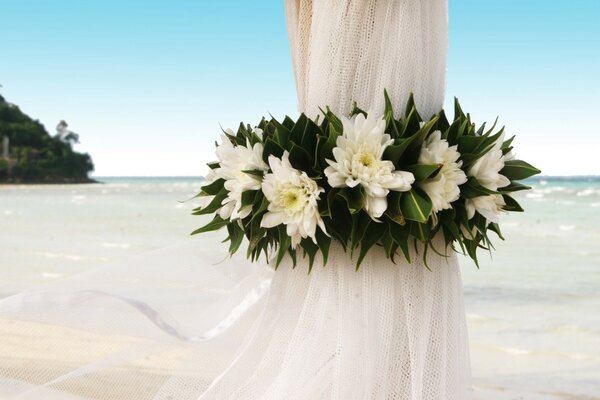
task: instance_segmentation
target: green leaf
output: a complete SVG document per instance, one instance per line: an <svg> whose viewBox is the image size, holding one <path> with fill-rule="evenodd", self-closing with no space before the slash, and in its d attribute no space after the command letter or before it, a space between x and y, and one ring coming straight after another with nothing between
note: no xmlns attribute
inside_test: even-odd
<svg viewBox="0 0 600 400"><path fill-rule="evenodd" d="M213 182L208 184L201 187L201 191L209 195L217 195L224 187L225 180L223 179L218 179Z"/></svg>
<svg viewBox="0 0 600 400"><path fill-rule="evenodd" d="M409 251L408 242L410 231L409 226L405 225L403 226L396 223L389 223L389 227L390 233L396 244L398 244L404 255L407 261L410 262L410 255Z"/></svg>
<svg viewBox="0 0 600 400"><path fill-rule="evenodd" d="M499 172L505 176L512 181L513 180L519 180L528 178L537 174L541 173L541 171L529 164L524 161L520 160L510 160L505 162L505 167Z"/></svg>
<svg viewBox="0 0 600 400"><path fill-rule="evenodd" d="M460 105L458 98L455 97L454 100L454 112L455 120L459 118L464 118L465 116L465 115Z"/></svg>
<svg viewBox="0 0 600 400"><path fill-rule="evenodd" d="M291 140L295 143L299 145L302 143L302 139L305 131L307 127L307 123L308 119L306 115L302 113L296 122L294 127L291 131Z"/></svg>
<svg viewBox="0 0 600 400"><path fill-rule="evenodd" d="M278 144L283 148L287 150L288 149L290 148L290 138L291 134L290 132L285 126L281 125L282 126L278 126L275 130L275 134L273 136L273 141Z"/></svg>
<svg viewBox="0 0 600 400"><path fill-rule="evenodd" d="M289 130L293 129L294 125L295 125L295 121L288 116L286 116L283 121L282 124L284 126Z"/></svg>
<svg viewBox="0 0 600 400"><path fill-rule="evenodd" d="M252 216L250 221L252 222L254 220L261 217L263 212L268 208L269 203L268 201L262 192L263 191L258 191L256 197L255 202L255 206L260 200L260 204L259 207L255 210L253 210Z"/></svg>
<svg viewBox="0 0 600 400"><path fill-rule="evenodd" d="M314 264L316 253L317 253L319 249L317 245L309 238L305 238L303 239L302 239L300 244L304 251L307 256L308 254L309 262L309 268L308 272L309 274L312 270Z"/></svg>
<svg viewBox="0 0 600 400"><path fill-rule="evenodd" d="M466 183L460 186L461 197L468 199L476 197L491 195L495 194L499 194L499 192L491 190L485 187L478 182L476 178L470 177Z"/></svg>
<svg viewBox="0 0 600 400"><path fill-rule="evenodd" d="M400 137L408 137L413 135L418 132L421 128L420 123L422 120L417 111L416 108L413 107L409 113L407 110L407 116L403 123L402 128L400 132Z"/></svg>
<svg viewBox="0 0 600 400"><path fill-rule="evenodd" d="M275 270L279 267L280 264L291 245L291 238L287 235L285 226L279 224L278 229L279 237L278 250L276 259Z"/></svg>
<svg viewBox="0 0 600 400"><path fill-rule="evenodd" d="M243 170L241 171L249 175L257 177L261 179L264 177L264 171L258 170Z"/></svg>
<svg viewBox="0 0 600 400"><path fill-rule="evenodd" d="M215 215L215 216L212 221L207 224L204 226L192 232L191 235L195 235L195 234L208 232L217 230L225 226L230 222L227 220L222 219L219 215Z"/></svg>
<svg viewBox="0 0 600 400"><path fill-rule="evenodd" d="M446 131L450 128L450 124L444 111L445 110L441 110L438 114L438 121L435 127L435 130L441 130L439 131L444 132Z"/></svg>
<svg viewBox="0 0 600 400"><path fill-rule="evenodd" d="M400 206L405 219L423 223L428 220L432 209L432 204L427 194L417 187L413 187L410 191L403 194L400 200Z"/></svg>
<svg viewBox="0 0 600 400"><path fill-rule="evenodd" d="M337 195L346 201L347 207L351 214L355 214L359 212L363 208L365 195L364 189L360 186L353 188L344 188L338 191Z"/></svg>
<svg viewBox="0 0 600 400"><path fill-rule="evenodd" d="M242 229L236 224L228 224L227 227L229 235L230 241L231 241L229 249L229 254L232 255L238 250L242 242L244 237L244 233Z"/></svg>
<svg viewBox="0 0 600 400"><path fill-rule="evenodd" d="M392 258L394 254L394 241L392 237L388 226L386 226L386 230L381 239L381 242L384 248L387 258L392 259Z"/></svg>
<svg viewBox="0 0 600 400"><path fill-rule="evenodd" d="M316 146L318 137L321 132L320 127L313 122L311 119L307 120L306 128L304 131L300 145L300 147L304 149L308 153L312 155Z"/></svg>
<svg viewBox="0 0 600 400"><path fill-rule="evenodd" d="M414 99L414 93L410 92L405 109L405 115L407 116L407 120L411 119L408 116L412 113L414 113L416 118L417 116L419 120L421 120L420 116L418 114L416 109L416 105Z"/></svg>
<svg viewBox="0 0 600 400"><path fill-rule="evenodd" d="M385 232L387 228L386 224L380 223L372 223L364 236L363 240L361 242L360 251L356 266L357 272L363 260L370 248L378 242Z"/></svg>
<svg viewBox="0 0 600 400"><path fill-rule="evenodd" d="M386 132L390 132L393 139L397 138L401 135L396 125L394 118L394 113L392 104L386 89L384 89L385 109L384 113L384 117L386 122Z"/></svg>
<svg viewBox="0 0 600 400"><path fill-rule="evenodd" d="M331 244L331 237L325 234L321 229L317 229L316 236L317 244L322 254L323 258L323 263L324 267L327 264L330 246Z"/></svg>
<svg viewBox="0 0 600 400"><path fill-rule="evenodd" d="M242 192L241 199L241 206L244 207L250 205L254 205L255 199L258 191L256 190L248 190L250 191L246 191Z"/></svg>
<svg viewBox="0 0 600 400"><path fill-rule="evenodd" d="M501 240L505 240L505 239L502 234L499 225L496 223L490 223L488 226L489 229L497 234L497 235Z"/></svg>
<svg viewBox="0 0 600 400"><path fill-rule="evenodd" d="M361 212L352 216L352 228L350 240L351 246L351 253L363 239L371 223L375 223L366 212Z"/></svg>
<svg viewBox="0 0 600 400"><path fill-rule="evenodd" d="M217 211L222 205L222 203L227 197L228 192L224 189L217 194L209 204L203 208L199 207L193 210L192 215L204 215L213 213Z"/></svg>
<svg viewBox="0 0 600 400"><path fill-rule="evenodd" d="M285 151L283 147L274 141L270 138L268 138L265 142L263 152L263 158L264 162L268 164L268 159L270 155L272 155L278 158L282 157Z"/></svg>
<svg viewBox="0 0 600 400"><path fill-rule="evenodd" d="M509 185L499 189L499 192L504 193L508 193L520 191L525 190L530 190L531 188L532 187L528 186L516 181L512 181Z"/></svg>
<svg viewBox="0 0 600 400"><path fill-rule="evenodd" d="M501 147L502 151L503 150L510 148L511 148L512 142L513 142L515 138L514 134L512 137L504 141Z"/></svg>
<svg viewBox="0 0 600 400"><path fill-rule="evenodd" d="M207 166L211 169L213 170L218 168L220 167L220 163L218 162L210 162L212 163L207 163Z"/></svg>
<svg viewBox="0 0 600 400"><path fill-rule="evenodd" d="M414 237L423 242L428 242L430 235L430 226L426 223L420 223L412 221L408 224L410 228L410 234Z"/></svg>
<svg viewBox="0 0 600 400"><path fill-rule="evenodd" d="M356 101L353 101L351 113L350 111L350 117L352 117L356 115L361 114L366 117L367 117L367 112L358 107Z"/></svg>
<svg viewBox="0 0 600 400"><path fill-rule="evenodd" d="M524 210L520 205L515 199L508 195L503 195L503 198L506 204L502 208L507 211L516 212L523 212Z"/></svg>
<svg viewBox="0 0 600 400"><path fill-rule="evenodd" d="M434 175L442 168L443 164L416 164L404 167L403 166L403 170L413 173L416 181L422 181L428 179Z"/></svg>
<svg viewBox="0 0 600 400"><path fill-rule="evenodd" d="M301 147L294 143L292 143L291 148L289 154L289 160L293 167L302 171L309 172L312 162L311 157L307 151Z"/></svg>
<svg viewBox="0 0 600 400"><path fill-rule="evenodd" d="M400 165L400 160L402 156L412 141L411 137L406 139L398 139L396 144L387 146L384 151L383 155L383 159L391 161L395 165Z"/></svg>

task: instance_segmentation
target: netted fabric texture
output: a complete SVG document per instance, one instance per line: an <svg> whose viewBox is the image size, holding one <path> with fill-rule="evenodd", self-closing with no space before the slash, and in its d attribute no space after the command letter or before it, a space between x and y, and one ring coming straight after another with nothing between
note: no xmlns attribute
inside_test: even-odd
<svg viewBox="0 0 600 400"><path fill-rule="evenodd" d="M416 105L426 119L437 112L443 107L447 45L447 0L288 0L286 4L288 25L298 94L299 110L313 117L319 114L319 108L328 106L336 113L347 114L352 108L353 100L363 109L382 114L384 108L383 90L387 89L393 104L401 106L395 109L396 118L401 116L409 94L414 92Z"/></svg>
<svg viewBox="0 0 600 400"><path fill-rule="evenodd" d="M326 267L317 267L308 275L305 259L292 271L289 260L275 273L261 321L254 336L242 350L235 362L200 399L395 399L400 400L467 399L468 363L464 309L462 301L460 276L455 255L446 258L435 256L429 258L429 271L414 253L415 260L411 265L402 259L396 264L388 261L380 248L371 251L357 273L353 261L339 246L335 246Z"/></svg>

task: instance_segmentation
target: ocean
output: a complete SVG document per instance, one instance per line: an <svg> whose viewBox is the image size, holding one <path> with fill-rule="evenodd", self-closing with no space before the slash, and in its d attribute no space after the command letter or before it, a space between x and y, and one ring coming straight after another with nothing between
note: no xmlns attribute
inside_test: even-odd
<svg viewBox="0 0 600 400"><path fill-rule="evenodd" d="M526 212L502 216L501 223L506 241L496 240L494 254L480 252L480 270L468 258L461 258L461 264L470 341L475 393L493 393L495 398L518 399L600 399L600 177L543 178L528 180L534 190L516 195ZM201 218L189 216L195 201L188 201L201 186L201 178L98 178L103 184L77 185L30 185L0 186L0 296L16 292L131 256L182 242L202 223Z"/></svg>

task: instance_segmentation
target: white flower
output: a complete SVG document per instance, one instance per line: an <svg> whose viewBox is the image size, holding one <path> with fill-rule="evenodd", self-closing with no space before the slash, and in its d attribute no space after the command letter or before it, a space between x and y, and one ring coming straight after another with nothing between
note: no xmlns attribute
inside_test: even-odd
<svg viewBox="0 0 600 400"><path fill-rule="evenodd" d="M496 195L479 196L466 200L466 205L468 217L470 220L474 216L476 211L487 219L488 221L498 223L499 221L499 213L505 205L502 195Z"/></svg>
<svg viewBox="0 0 600 400"><path fill-rule="evenodd" d="M503 142L504 134L496 142L495 146L487 153L476 161L467 171L468 176L476 178L479 184L490 190L495 191L510 184L509 179L499 173L504 167L505 157L502 153L501 146ZM497 194L480 196L466 200L466 207L469 220L473 218L476 212L478 212L491 222L499 222L498 216L500 212L505 204L502 195Z"/></svg>
<svg viewBox="0 0 600 400"><path fill-rule="evenodd" d="M360 184L364 189L366 196L364 210L374 219L379 218L387 208L387 202L386 197L390 190L399 191L409 191L414 180L413 173L402 171L396 171L391 161L382 159L385 148L394 142L389 135L384 133L385 127L385 120L381 117L375 117L370 114L366 119L361 113L350 119L342 117L343 129L343 134L337 138L336 147L332 150L335 161L327 160L329 166L324 171L331 187L355 187Z"/></svg>
<svg viewBox="0 0 600 400"><path fill-rule="evenodd" d="M242 207L241 200L242 192L250 190L256 190L260 189L262 178L242 171L249 170L258 170L267 171L268 167L262 158L263 148L262 143L256 143L253 147L247 139L246 146L240 145L234 146L226 135L222 135L222 144L217 146L216 153L220 163L220 167L214 170L215 178L221 178L225 180L224 187L229 193L222 203L219 214L223 219L231 219L244 218L250 214L252 209L251 205ZM228 130L229 135L235 135L232 131ZM257 134L262 133L257 128Z"/></svg>
<svg viewBox="0 0 600 400"><path fill-rule="evenodd" d="M269 156L269 163L272 173L265 175L262 185L262 190L269 203L267 211L261 222L262 227L270 228L282 224L286 224L286 231L292 241L292 248L295 248L302 238L310 237L316 244L316 229L317 225L327 234L324 223L319 214L317 203L320 193L325 192L306 173L293 168L289 161L289 153L285 151L281 160L274 156Z"/></svg>
<svg viewBox="0 0 600 400"><path fill-rule="evenodd" d="M459 185L466 183L467 179L466 175L461 168L463 161L458 161L460 154L457 150L457 146L449 146L447 140L441 138L441 131L434 131L424 142L419 156L418 163L423 164L441 164L442 166L437 175L418 184L427 194L431 200L433 205L432 209L433 215L439 211L452 208L451 203L459 199L460 195Z"/></svg>

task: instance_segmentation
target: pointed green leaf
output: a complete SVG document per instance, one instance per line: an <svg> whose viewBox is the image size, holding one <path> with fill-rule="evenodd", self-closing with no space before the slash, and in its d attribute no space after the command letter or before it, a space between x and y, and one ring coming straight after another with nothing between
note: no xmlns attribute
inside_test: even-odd
<svg viewBox="0 0 600 400"><path fill-rule="evenodd" d="M270 155L272 155L278 158L282 157L284 153L284 148L273 140L273 139L270 138L265 141L263 152L263 161L268 164L268 159Z"/></svg>
<svg viewBox="0 0 600 400"><path fill-rule="evenodd" d="M278 250L276 260L275 269L277 269L291 245L291 238L287 234L286 229L284 225L278 225L279 240L278 245Z"/></svg>
<svg viewBox="0 0 600 400"><path fill-rule="evenodd" d="M499 194L499 192L491 190L485 187L478 182L476 178L470 177L466 183L460 186L461 197L468 199L476 197L491 195L495 194Z"/></svg>
<svg viewBox="0 0 600 400"><path fill-rule="evenodd" d="M510 160L505 162L505 167L499 172L511 180L518 180L525 179L537 174L541 174L540 170L525 162L521 160Z"/></svg>
<svg viewBox="0 0 600 400"><path fill-rule="evenodd" d="M204 226L192 232L191 235L195 235L195 234L208 232L217 230L227 225L230 222L227 220L223 220L219 215L215 215L215 216L212 221L207 224Z"/></svg>
<svg viewBox="0 0 600 400"><path fill-rule="evenodd" d="M523 212L524 210L520 205L515 199L508 195L503 195L503 198L506 204L502 207L504 211L519 212Z"/></svg>
<svg viewBox="0 0 600 400"><path fill-rule="evenodd" d="M356 270L358 270L363 260L370 248L378 242L385 232L387 228L386 224L380 223L373 223L369 225L369 228L362 241L361 242L360 251L356 266Z"/></svg>
<svg viewBox="0 0 600 400"><path fill-rule="evenodd" d="M408 192L403 193L400 202L402 213L405 219L424 223L428 220L432 210L432 203L428 196L422 190L417 187L414 187Z"/></svg>
<svg viewBox="0 0 600 400"><path fill-rule="evenodd" d="M316 236L317 244L322 254L323 258L323 267L327 264L330 246L331 244L331 237L325 234L321 229L317 229Z"/></svg>
<svg viewBox="0 0 600 400"><path fill-rule="evenodd" d="M409 166L403 167L403 170L410 172L414 175L416 181L422 181L427 179L433 176L442 168L443 164L415 164Z"/></svg>
<svg viewBox="0 0 600 400"><path fill-rule="evenodd" d="M224 187L225 180L223 179L218 179L208 184L201 187L201 191L207 194L208 195L217 195Z"/></svg>

